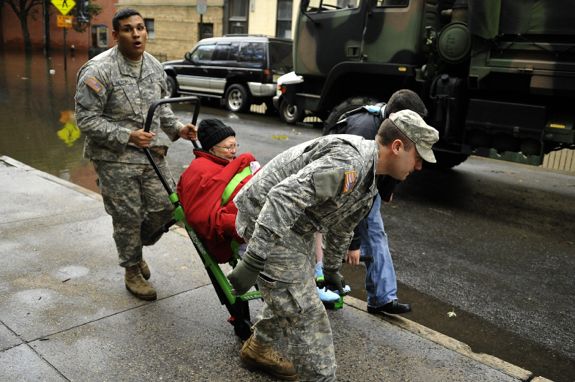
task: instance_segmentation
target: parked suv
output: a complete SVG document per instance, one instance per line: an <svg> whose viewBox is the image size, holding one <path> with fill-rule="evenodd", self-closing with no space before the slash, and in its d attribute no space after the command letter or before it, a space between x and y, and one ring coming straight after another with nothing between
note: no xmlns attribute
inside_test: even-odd
<svg viewBox="0 0 575 382"><path fill-rule="evenodd" d="M220 98L227 109L236 112L248 110L251 104L258 104L265 102L269 110L273 109L272 99L276 92L276 81L278 77L292 70L292 40L286 39L248 35L226 35L228 36L203 39L190 51L184 55L184 60L163 62L163 66L168 78L168 85L172 97L182 94L188 94L206 97Z"/></svg>

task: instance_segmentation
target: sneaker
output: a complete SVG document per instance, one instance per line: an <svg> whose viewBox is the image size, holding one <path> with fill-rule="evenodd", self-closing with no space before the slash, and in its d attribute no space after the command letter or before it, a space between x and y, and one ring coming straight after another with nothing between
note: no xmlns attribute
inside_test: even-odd
<svg viewBox="0 0 575 382"><path fill-rule="evenodd" d="M244 343L240 352L240 358L247 367L261 370L279 379L292 381L299 379L292 362L284 358L274 349L271 346L258 343L252 334Z"/></svg>
<svg viewBox="0 0 575 382"><path fill-rule="evenodd" d="M391 314L402 314L410 312L411 308L410 304L402 304L396 299L388 303L377 307L373 307L368 305L368 313L375 314L380 314L384 313Z"/></svg>
<svg viewBox="0 0 575 382"><path fill-rule="evenodd" d="M324 302L334 302L339 300L340 298L339 294L332 291L324 287L320 289L318 286L317 290L321 301Z"/></svg>
<svg viewBox="0 0 575 382"><path fill-rule="evenodd" d="M348 295L351 291L351 287L349 285L345 285L343 288L343 296ZM339 295L340 293L340 291L336 289L328 289L328 290L333 292Z"/></svg>

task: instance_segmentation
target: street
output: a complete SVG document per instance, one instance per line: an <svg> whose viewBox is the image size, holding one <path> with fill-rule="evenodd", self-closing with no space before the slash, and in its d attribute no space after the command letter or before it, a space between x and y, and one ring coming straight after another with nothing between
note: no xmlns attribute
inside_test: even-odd
<svg viewBox="0 0 575 382"><path fill-rule="evenodd" d="M399 187L391 204L381 207L398 278L400 299L413 304L414 311L404 316L467 343L475 350L494 355L556 381L575 381L575 238L573 224L575 217L575 176L517 164L471 157L468 161L452 170L443 172L428 170L413 175ZM92 165L81 157L82 140L68 113L73 109L74 71L62 74L61 62L55 60L15 61L16 57L11 56L0 62L0 129L3 135L0 145L0 155L8 155L19 161L93 190L97 190ZM321 129L305 125L291 126L281 123L278 117L255 114L232 114L220 108L202 107L199 118L220 118L236 130L241 152L251 151L263 165L282 150L320 135ZM191 142L177 141L170 149L168 155L173 176L177 178L193 158ZM353 296L364 298L363 266L352 267L344 266L344 273L353 290ZM192 115L185 106L176 106L177 113L186 122ZM76 71L83 61L78 60L67 64ZM56 69L55 75L48 74L48 67Z"/></svg>

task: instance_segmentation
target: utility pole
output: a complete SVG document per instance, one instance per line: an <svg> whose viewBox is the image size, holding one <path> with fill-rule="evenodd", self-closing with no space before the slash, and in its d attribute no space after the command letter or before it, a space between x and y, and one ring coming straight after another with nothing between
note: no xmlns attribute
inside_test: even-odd
<svg viewBox="0 0 575 382"><path fill-rule="evenodd" d="M50 16L49 14L50 0L45 0L43 1L44 35L44 54L47 56L51 55L50 54L50 49L51 51L50 45L51 41L50 36Z"/></svg>

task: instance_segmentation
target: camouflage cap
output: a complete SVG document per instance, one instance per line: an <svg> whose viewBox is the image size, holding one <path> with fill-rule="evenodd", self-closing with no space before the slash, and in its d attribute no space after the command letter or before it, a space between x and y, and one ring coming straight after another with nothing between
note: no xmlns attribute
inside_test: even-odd
<svg viewBox="0 0 575 382"><path fill-rule="evenodd" d="M392 113L389 118L401 132L407 136L415 145L417 151L423 160L435 164L436 160L431 147L439 140L439 134L437 130L426 123L420 115L413 111L405 109L395 113Z"/></svg>

